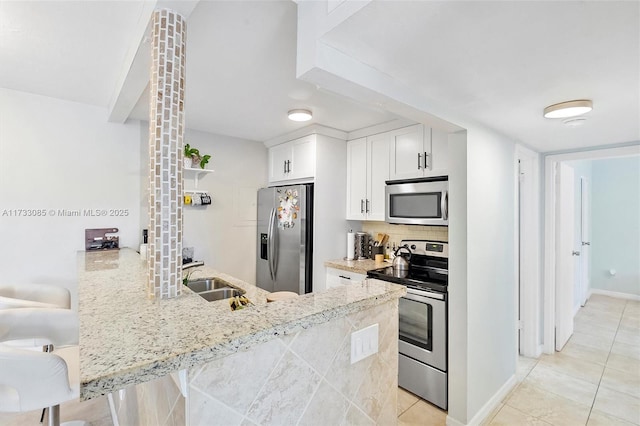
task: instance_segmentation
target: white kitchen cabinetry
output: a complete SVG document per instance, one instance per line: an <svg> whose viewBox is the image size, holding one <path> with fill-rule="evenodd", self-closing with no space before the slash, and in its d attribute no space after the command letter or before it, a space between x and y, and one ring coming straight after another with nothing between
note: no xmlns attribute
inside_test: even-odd
<svg viewBox="0 0 640 426"><path fill-rule="evenodd" d="M326 287L327 289L356 283L360 283L366 279L366 275L353 272L346 271L334 268L326 267Z"/></svg>
<svg viewBox="0 0 640 426"><path fill-rule="evenodd" d="M347 220L362 220L385 221L385 182L389 177L389 146L390 141L389 134L384 133L347 142Z"/></svg>
<svg viewBox="0 0 640 426"><path fill-rule="evenodd" d="M391 131L390 166L389 180L399 180L446 175L447 171L448 143L447 134L443 132L426 128L421 124L415 125Z"/></svg>
<svg viewBox="0 0 640 426"><path fill-rule="evenodd" d="M315 135L310 135L305 137L278 145L269 148L269 183L285 182L315 177L316 151L316 139Z"/></svg>

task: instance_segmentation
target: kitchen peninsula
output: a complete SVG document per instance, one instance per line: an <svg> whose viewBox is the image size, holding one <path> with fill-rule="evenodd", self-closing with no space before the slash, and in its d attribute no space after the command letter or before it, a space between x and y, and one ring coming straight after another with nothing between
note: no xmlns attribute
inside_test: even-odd
<svg viewBox="0 0 640 426"><path fill-rule="evenodd" d="M146 272L145 262L131 248L117 251L78 253L80 340L80 392L83 400L118 391L119 398L112 398L120 422L175 424L265 424L318 423L331 424L371 422L384 424L396 421L398 298L405 294L405 287L370 279L361 283L266 304L266 291L205 266L195 269L190 278L216 277L243 291L255 305L238 311L231 311L227 300L208 302L185 287L181 296L167 300L149 300L145 290ZM351 364L351 333L378 323L378 353Z"/></svg>

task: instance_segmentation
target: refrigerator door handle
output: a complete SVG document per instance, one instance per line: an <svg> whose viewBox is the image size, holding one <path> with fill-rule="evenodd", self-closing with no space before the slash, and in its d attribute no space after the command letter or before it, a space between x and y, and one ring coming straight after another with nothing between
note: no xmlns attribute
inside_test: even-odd
<svg viewBox="0 0 640 426"><path fill-rule="evenodd" d="M268 240L267 257L269 269L270 276L273 282L275 280L273 268L272 264L273 260L273 231L274 233L273 227L274 223L275 209L271 209L269 220L268 230L268 234L267 236Z"/></svg>
<svg viewBox="0 0 640 426"><path fill-rule="evenodd" d="M277 212L276 209L272 209L271 212L269 224L269 257L269 267L271 276L273 281L276 281L277 271L278 255L277 251L278 243L278 233L276 221Z"/></svg>

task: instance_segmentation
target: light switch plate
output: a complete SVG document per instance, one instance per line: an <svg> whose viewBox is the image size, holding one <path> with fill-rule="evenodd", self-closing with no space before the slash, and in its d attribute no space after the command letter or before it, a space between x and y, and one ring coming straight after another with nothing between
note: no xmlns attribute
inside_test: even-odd
<svg viewBox="0 0 640 426"><path fill-rule="evenodd" d="M365 358L378 352L378 344L379 326L377 323L370 326L352 333L351 336L351 365Z"/></svg>

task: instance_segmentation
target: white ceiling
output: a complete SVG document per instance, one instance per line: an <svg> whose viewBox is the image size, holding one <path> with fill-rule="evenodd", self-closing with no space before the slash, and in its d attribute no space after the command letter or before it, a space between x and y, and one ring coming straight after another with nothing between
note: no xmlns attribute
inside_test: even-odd
<svg viewBox="0 0 640 426"><path fill-rule="evenodd" d="M403 82L423 95L543 152L640 140L640 2L586 1L512 1L488 2L383 1L372 3L325 36L322 40L343 52ZM543 119L543 107L560 102L584 98L594 100L594 110L587 115L588 121L582 127L570 128L556 120Z"/></svg>
<svg viewBox="0 0 640 426"><path fill-rule="evenodd" d="M640 2L491 2L375 1L329 33L322 40L414 88L426 99L433 99L538 150L549 151L640 140ZM370 106L365 107L295 79L296 41L296 4L289 0L277 1L201 1L188 19L186 110L186 127L255 140L267 140L307 125L287 121L286 110L308 107L315 113L313 122L346 131L350 131L393 119L394 115ZM32 2L0 0L0 86L106 107L112 98L127 50L131 48L143 9L141 1L54 1ZM573 128L542 118L542 109L549 104L579 98L594 99L594 108L583 127ZM133 110L132 118L147 119L146 94Z"/></svg>

